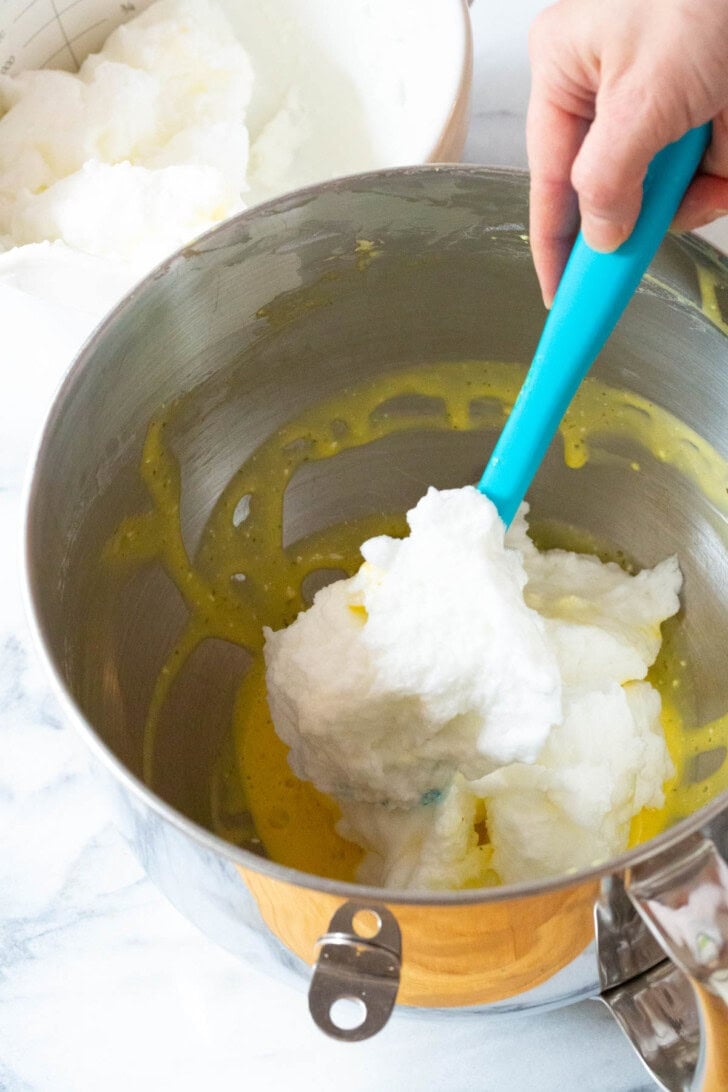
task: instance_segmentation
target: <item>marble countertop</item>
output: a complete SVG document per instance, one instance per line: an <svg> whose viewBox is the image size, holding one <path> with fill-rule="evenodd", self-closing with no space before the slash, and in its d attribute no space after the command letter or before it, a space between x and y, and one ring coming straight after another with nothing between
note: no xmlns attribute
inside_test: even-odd
<svg viewBox="0 0 728 1092"><path fill-rule="evenodd" d="M367 1044L343 1045L326 1040L311 1024L303 995L246 968L206 939L171 907L147 880L112 825L79 739L63 724L29 644L19 598L16 558L0 557L0 757L0 1092L188 1092L227 1088L378 1089L497 1090L501 1092L636 1092L654 1087L607 1012L595 1001L536 1016L482 1018L470 1015L421 1019L399 1014L379 1037ZM527 26L541 2L524 0L503 7L478 0L472 10L476 51L473 117L465 159L500 165L525 165L524 122L528 89ZM14 550L19 536L21 467L18 454L28 450L36 421L31 411L0 431L0 549ZM9 361L3 362L4 399L15 379Z"/></svg>

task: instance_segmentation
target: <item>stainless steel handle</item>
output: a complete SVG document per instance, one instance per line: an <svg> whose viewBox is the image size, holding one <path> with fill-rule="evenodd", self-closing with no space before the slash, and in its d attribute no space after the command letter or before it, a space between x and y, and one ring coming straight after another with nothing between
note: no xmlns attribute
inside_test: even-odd
<svg viewBox="0 0 728 1092"><path fill-rule="evenodd" d="M685 840L680 847L648 860L632 869L627 881L627 891L636 909L668 955L689 980L695 995L702 1025L702 1051L696 1085L704 1092L724 1092L728 1087L728 867L711 839L699 833ZM680 1089L687 1087L683 1084L663 1084L664 1087Z"/></svg>
<svg viewBox="0 0 728 1092"><path fill-rule="evenodd" d="M664 960L656 966L601 994L600 999L607 1006L647 1069L660 1087L668 1092L688 1092L692 1089L701 1047L700 1021L694 993L689 979L671 960Z"/></svg>

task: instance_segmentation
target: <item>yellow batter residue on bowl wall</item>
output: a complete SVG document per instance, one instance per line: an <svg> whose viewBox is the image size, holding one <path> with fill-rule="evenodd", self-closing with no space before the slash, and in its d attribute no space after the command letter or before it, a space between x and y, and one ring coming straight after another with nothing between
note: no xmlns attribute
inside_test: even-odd
<svg viewBox="0 0 728 1092"><path fill-rule="evenodd" d="M153 786L157 725L171 688L191 653L204 640L214 636L248 648L255 658L240 688L229 745L221 756L212 795L214 828L224 837L231 836L222 819L216 821L216 801L231 779L251 816L256 835L245 845L279 862L313 874L353 881L362 852L336 834L337 805L292 774L286 760L286 749L275 734L267 709L261 651L263 625L277 629L290 623L305 606L304 579L319 570L338 570L350 575L360 566L360 543L375 534L404 535L404 513L379 514L322 529L304 540L282 546L284 491L299 467L406 430L483 430L503 427L526 370L511 364L476 361L399 371L346 391L306 411L274 432L230 479L206 523L194 559L187 554L180 527L181 475L166 435L186 400L163 407L149 425L140 471L152 500L151 510L125 520L105 548L103 561L123 574L142 563L161 563L183 596L190 615L157 681L146 724L144 774ZM727 464L710 445L672 415L635 394L610 388L592 378L585 381L560 427L566 465L576 469L600 455L600 439L622 438L687 476L720 511L726 510ZM697 729L685 725L673 696L689 672L680 648L679 621L668 623L662 652L649 677L663 698L663 724L676 771L662 809L642 812L633 822L631 844L647 839L698 808L728 786L728 763L718 760L712 773L696 783L692 772L696 755L724 748L728 740L728 718ZM626 563L621 555L570 531L535 526L536 544L597 552ZM639 472L639 461L625 456L625 472Z"/></svg>

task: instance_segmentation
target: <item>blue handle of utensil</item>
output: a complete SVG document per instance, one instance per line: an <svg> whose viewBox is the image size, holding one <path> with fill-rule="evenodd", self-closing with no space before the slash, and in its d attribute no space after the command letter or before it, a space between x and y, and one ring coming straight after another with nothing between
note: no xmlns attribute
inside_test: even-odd
<svg viewBox="0 0 728 1092"><path fill-rule="evenodd" d="M680 140L666 147L653 158L645 178L641 213L630 237L614 253L600 254L588 246L579 232L563 275L526 379L477 488L494 502L504 523L509 526L577 389L620 318L669 227L686 190L709 144L711 128L708 124L687 132Z"/></svg>

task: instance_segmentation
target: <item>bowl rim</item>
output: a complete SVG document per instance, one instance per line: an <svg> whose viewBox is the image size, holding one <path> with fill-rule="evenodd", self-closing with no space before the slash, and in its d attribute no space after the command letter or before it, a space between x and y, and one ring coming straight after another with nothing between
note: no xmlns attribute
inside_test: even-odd
<svg viewBox="0 0 728 1092"><path fill-rule="evenodd" d="M424 158L429 163L436 163L440 157L442 148L447 144L451 130L466 122L469 108L474 68L474 49L472 25L470 14L470 8L475 0L454 0L461 13L464 35L460 68L460 78L452 100L450 109L434 141Z"/></svg>
<svg viewBox="0 0 728 1092"><path fill-rule="evenodd" d="M602 862L542 879L491 887L456 890L398 889L331 880L282 865L228 842L187 817L160 797L118 758L85 715L65 682L44 634L40 604L36 602L33 568L33 517L38 504L37 485L40 470L47 459L52 430L77 379L90 366L110 327L115 325L155 281L167 275L174 267L207 248L216 249L216 241L226 232L234 232L256 218L264 218L306 203L318 195L357 186L380 185L408 177L463 175L474 179L508 178L520 186L527 182L528 172L521 169L459 164L429 164L385 169L346 176L287 193L228 218L164 260L124 295L87 338L60 378L31 453L22 493L22 589L25 611L34 644L63 711L103 767L142 804L202 848L242 869L256 872L270 879L345 899L364 900L395 905L453 907L498 902L546 895L596 881L656 858L694 834L728 807L728 789L696 811L651 839ZM728 271L728 260L717 248L695 236L689 236L690 247Z"/></svg>

